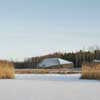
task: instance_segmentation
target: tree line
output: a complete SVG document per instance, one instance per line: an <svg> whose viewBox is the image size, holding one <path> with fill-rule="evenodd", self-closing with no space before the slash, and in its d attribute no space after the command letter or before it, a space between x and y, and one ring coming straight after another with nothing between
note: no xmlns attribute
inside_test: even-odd
<svg viewBox="0 0 100 100"><path fill-rule="evenodd" d="M78 52L73 53L75 52L65 53L67 52L63 53L59 52L61 53L57 52L55 53L42 56L40 56L29 58L22 62L13 62L16 68L37 68L37 67L39 63L40 62L44 59L46 58L50 58L54 57L61 58L65 60L67 60L73 62L75 68L77 68L81 67L83 63L88 63L86 62L90 63L95 59L100 60L100 50L95 50L91 52L92 51L85 51L81 50Z"/></svg>

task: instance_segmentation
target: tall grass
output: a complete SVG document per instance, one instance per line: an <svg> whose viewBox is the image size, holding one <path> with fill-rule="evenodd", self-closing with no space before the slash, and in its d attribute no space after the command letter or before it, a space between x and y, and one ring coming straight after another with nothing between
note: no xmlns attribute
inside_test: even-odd
<svg viewBox="0 0 100 100"><path fill-rule="evenodd" d="M96 64L93 63L89 64L84 64L82 68L82 78L87 79L100 79L100 64Z"/></svg>
<svg viewBox="0 0 100 100"><path fill-rule="evenodd" d="M15 74L14 71L14 67L12 63L7 61L0 61L0 79L11 79L15 77L14 74Z"/></svg>

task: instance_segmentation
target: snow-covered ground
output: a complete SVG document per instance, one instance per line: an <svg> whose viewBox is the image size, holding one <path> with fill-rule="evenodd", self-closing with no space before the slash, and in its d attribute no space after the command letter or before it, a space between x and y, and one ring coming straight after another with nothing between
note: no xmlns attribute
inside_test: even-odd
<svg viewBox="0 0 100 100"><path fill-rule="evenodd" d="M47 74L43 75L39 74L41 75L34 74L36 75L16 75L16 79L12 80L0 80L0 100L100 100L100 81L92 80L79 80L80 76L79 74L73 75L57 75L52 74L52 75Z"/></svg>

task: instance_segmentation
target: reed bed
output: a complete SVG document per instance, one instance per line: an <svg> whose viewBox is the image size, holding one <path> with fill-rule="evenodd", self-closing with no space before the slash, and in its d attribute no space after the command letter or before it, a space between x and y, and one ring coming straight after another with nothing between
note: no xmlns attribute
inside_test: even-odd
<svg viewBox="0 0 100 100"><path fill-rule="evenodd" d="M82 67L82 78L85 79L100 79L100 64L92 63L90 64L84 64Z"/></svg>
<svg viewBox="0 0 100 100"><path fill-rule="evenodd" d="M0 61L0 79L11 79L15 77L14 66L11 62L5 61Z"/></svg>
<svg viewBox="0 0 100 100"><path fill-rule="evenodd" d="M69 69L63 68L65 69L15 69L15 73L18 74L69 74L82 73L80 72L82 71L73 69Z"/></svg>

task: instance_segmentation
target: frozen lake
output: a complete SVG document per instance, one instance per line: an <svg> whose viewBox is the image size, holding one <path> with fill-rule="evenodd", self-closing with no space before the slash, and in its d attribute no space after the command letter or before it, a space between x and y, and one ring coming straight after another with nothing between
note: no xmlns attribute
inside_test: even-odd
<svg viewBox="0 0 100 100"><path fill-rule="evenodd" d="M39 74L40 75L34 74L36 75L30 75L24 74L26 75L16 75L16 79L12 80L0 80L0 100L100 100L100 81L92 80L81 80L79 79L81 75L80 74L72 75L57 75L52 74L52 75L47 74L43 75Z"/></svg>
<svg viewBox="0 0 100 100"><path fill-rule="evenodd" d="M47 81L45 80L54 81L75 81L80 80L81 75L79 74L70 74L66 75L62 74L63 75L59 74L17 74L16 77L16 79L23 80L43 80Z"/></svg>

